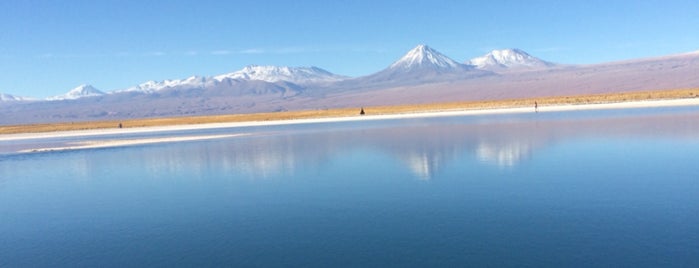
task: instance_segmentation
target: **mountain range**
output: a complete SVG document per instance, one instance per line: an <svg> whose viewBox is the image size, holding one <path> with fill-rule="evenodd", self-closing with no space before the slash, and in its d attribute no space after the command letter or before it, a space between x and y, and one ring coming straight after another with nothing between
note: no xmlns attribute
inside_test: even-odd
<svg viewBox="0 0 699 268"><path fill-rule="evenodd" d="M442 79L447 75L456 75L460 77L491 74L480 70L511 68L523 66L537 66L541 63L550 66L554 65L531 56L522 50L514 49L495 50L481 57L473 59L462 64L425 45L418 45L392 64L388 68L368 76L355 79L345 76L335 74L314 66L308 67L268 66L249 65L238 71L208 77L194 76L179 80L149 81L128 88L103 92L88 84L81 85L64 94L45 98L49 101L70 100L86 97L91 97L129 92L145 93L147 94L174 88L197 88L212 87L230 80L248 80L263 81L271 83L282 82L287 82L299 85L308 85L320 83L329 83L350 80L354 82L367 80L376 82L381 81L390 81L400 79L414 80L437 76ZM5 101L19 101L32 99L5 94Z"/></svg>
<svg viewBox="0 0 699 268"><path fill-rule="evenodd" d="M458 101L600 93L641 90L685 88L699 86L699 52L644 59L587 65L569 65L552 63L535 57L519 49L494 50L482 56L460 63L426 45L419 45L381 71L363 77L348 77L332 73L318 67L248 66L239 71L206 77L196 76L177 80L149 81L124 89L102 91L90 85L80 85L65 94L38 100L0 93L0 124L12 124L193 115L264 112L304 109L320 109L377 105L388 105L451 101Z"/></svg>

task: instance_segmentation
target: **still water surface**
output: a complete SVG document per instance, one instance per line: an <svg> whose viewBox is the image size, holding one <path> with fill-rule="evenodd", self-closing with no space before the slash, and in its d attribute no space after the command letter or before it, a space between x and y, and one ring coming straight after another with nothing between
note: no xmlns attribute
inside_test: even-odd
<svg viewBox="0 0 699 268"><path fill-rule="evenodd" d="M8 153L9 148L22 148L21 142L3 143L0 158L0 266L16 267L137 266L375 266L625 266L634 267L699 266L699 107L453 117L240 128L156 134L164 136L227 133L247 133L251 135L213 140L33 154ZM52 145L66 140L27 141Z"/></svg>

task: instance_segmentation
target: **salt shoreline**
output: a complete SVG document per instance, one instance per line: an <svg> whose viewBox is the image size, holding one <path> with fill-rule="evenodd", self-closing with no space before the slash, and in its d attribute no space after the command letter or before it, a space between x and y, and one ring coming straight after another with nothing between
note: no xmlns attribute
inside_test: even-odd
<svg viewBox="0 0 699 268"><path fill-rule="evenodd" d="M534 107L518 107L516 108L499 108L472 110L444 111L423 112L381 115L370 115L342 117L262 121L196 124L149 127L102 129L37 133L6 134L0 135L0 141L26 140L33 139L56 138L90 136L143 133L172 131L213 129L258 126L340 122L370 120L400 119L474 115L530 113L534 112ZM564 105L538 106L538 112L542 113L547 112L619 109L688 106L699 105L699 97L689 99L657 100L594 104Z"/></svg>
<svg viewBox="0 0 699 268"><path fill-rule="evenodd" d="M211 135L189 136L176 137L158 138L136 139L114 140L106 140L88 141L73 143L66 146L58 147L36 148L21 150L17 153L27 153L44 152L59 151L74 150L89 149L106 148L126 146L151 144L173 142L194 141L216 139L227 138L246 135L244 134L229 134L227 135Z"/></svg>

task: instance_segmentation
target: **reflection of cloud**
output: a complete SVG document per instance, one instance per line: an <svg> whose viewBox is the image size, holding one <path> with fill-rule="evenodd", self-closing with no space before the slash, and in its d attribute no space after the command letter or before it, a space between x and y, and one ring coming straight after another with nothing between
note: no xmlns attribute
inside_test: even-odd
<svg viewBox="0 0 699 268"><path fill-rule="evenodd" d="M483 142L479 143L476 148L476 154L478 159L483 162L488 163L495 164L501 167L511 167L523 160L528 158L531 154L531 145L523 142L516 141L514 142L498 144Z"/></svg>

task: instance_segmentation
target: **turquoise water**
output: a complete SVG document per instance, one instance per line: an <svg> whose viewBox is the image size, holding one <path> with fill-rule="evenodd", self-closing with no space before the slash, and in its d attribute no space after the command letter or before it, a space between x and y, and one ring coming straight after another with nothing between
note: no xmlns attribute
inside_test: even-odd
<svg viewBox="0 0 699 268"><path fill-rule="evenodd" d="M148 134L166 136L232 133L250 133L246 136L212 140L33 154L16 154L9 151L37 144L61 144L71 139L2 143L0 158L0 267L186 266L325 266L383 267L388 266L619 266L634 267L699 266L699 107L675 108L454 117L260 127Z"/></svg>

